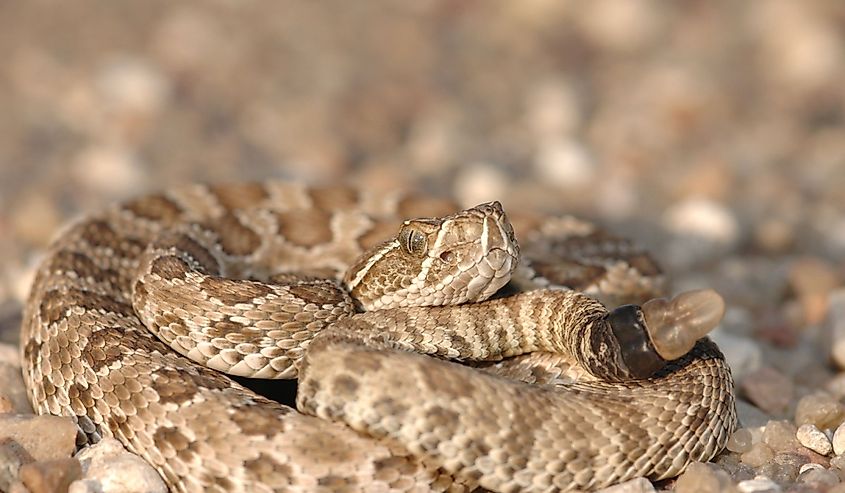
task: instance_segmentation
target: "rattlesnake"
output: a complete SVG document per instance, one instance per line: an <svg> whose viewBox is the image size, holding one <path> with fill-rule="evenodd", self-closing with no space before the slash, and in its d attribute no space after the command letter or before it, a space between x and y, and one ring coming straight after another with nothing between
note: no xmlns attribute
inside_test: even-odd
<svg viewBox="0 0 845 493"><path fill-rule="evenodd" d="M709 460L722 448L736 424L732 379L720 351L703 336L722 316L721 298L709 291L607 311L599 301L644 300L658 291L660 275L642 252L574 218L513 217L516 233L497 202L457 213L449 201L340 187L309 187L284 181L264 184L184 187L122 203L74 222L56 239L38 270L24 314L21 342L26 386L36 412L75 417L81 446L112 435L155 467L173 491L459 491L484 488L496 491L549 491L598 488L637 476L671 478L693 460ZM235 374L279 378L299 377L298 412L250 391L221 374L175 353L174 349L208 366ZM421 306L484 300L498 291L493 300L456 306ZM516 235L523 241L523 261L518 269ZM561 281L586 293L550 286ZM439 358L473 363L473 368Z"/></svg>

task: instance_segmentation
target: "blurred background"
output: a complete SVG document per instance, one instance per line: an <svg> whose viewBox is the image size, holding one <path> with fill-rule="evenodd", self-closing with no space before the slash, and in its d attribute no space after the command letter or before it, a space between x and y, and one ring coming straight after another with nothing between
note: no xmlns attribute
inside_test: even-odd
<svg viewBox="0 0 845 493"><path fill-rule="evenodd" d="M0 301L0 319L12 340L35 260L61 224L72 216L121 198L185 182L281 178L315 181L343 181L383 189L406 188L453 195L467 205L496 198L509 207L524 207L593 218L651 248L680 288L703 285L717 287L732 303L726 325L750 351L748 372L759 368L765 351L794 350L808 328L824 325L845 267L845 2L784 0L659 2L644 0L497 0L268 2L219 0L61 3L52 1L0 2ZM824 359L772 358L766 362L788 375L810 378L795 368Z"/></svg>
<svg viewBox="0 0 845 493"><path fill-rule="evenodd" d="M14 343L33 269L50 239L67 219L119 199L182 183L284 178L314 182L347 182L378 189L410 189L454 196L467 205L498 198L508 210L519 207L591 218L649 248L673 281L673 290L713 286L728 299L729 311L716 338L731 364L742 400L740 416L746 426L764 426L770 417L790 420L755 429L755 443L735 441L721 463L736 481L764 474L785 487L810 475L834 483L845 477L845 455L828 460L796 444L796 426L814 422L830 436L845 416L845 260L845 2L834 0L685 1L615 0L436 0L422 2L325 0L261 2L251 0L80 2L0 1L0 339ZM800 473L807 461L820 462L823 472Z"/></svg>

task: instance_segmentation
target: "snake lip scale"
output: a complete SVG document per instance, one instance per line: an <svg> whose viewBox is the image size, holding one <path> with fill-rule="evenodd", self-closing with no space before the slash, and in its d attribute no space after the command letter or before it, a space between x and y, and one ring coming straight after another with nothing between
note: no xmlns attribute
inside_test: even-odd
<svg viewBox="0 0 845 493"><path fill-rule="evenodd" d="M681 473L690 461L708 461L724 447L737 422L731 373L719 349L704 336L721 320L725 302L712 290L692 291L664 300L662 274L645 252L578 219L505 211L497 201L462 210L449 201L423 196L273 181L264 183L185 186L123 202L82 217L63 230L49 248L37 272L24 312L20 339L25 385L36 413L74 417L80 446L113 436L155 468L172 491L291 492L377 491L564 491L597 489L640 476L661 480ZM264 378L298 378L297 410L274 402L239 385L225 374Z"/></svg>

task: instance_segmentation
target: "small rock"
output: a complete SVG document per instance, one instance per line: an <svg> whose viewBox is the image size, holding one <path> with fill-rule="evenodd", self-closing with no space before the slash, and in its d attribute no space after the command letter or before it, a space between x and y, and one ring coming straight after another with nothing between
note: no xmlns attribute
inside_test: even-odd
<svg viewBox="0 0 845 493"><path fill-rule="evenodd" d="M10 413L14 410L14 406L12 402L9 398L4 395L0 394L0 414Z"/></svg>
<svg viewBox="0 0 845 493"><path fill-rule="evenodd" d="M824 490L839 483L840 481L838 476L835 472L828 470L820 466L818 467L812 467L807 469L799 475L796 482L810 485L821 490Z"/></svg>
<svg viewBox="0 0 845 493"><path fill-rule="evenodd" d="M773 368L765 366L746 375L741 384L741 389L750 401L766 413L777 415L781 415L785 413L792 399L794 391L794 386L791 380Z"/></svg>
<svg viewBox="0 0 845 493"><path fill-rule="evenodd" d="M834 433L832 440L832 444L835 455L839 455L845 453L845 422L838 427Z"/></svg>
<svg viewBox="0 0 845 493"><path fill-rule="evenodd" d="M45 461L70 457L75 448L77 426L71 418L45 415L41 416L35 416L6 414L0 416L0 441L7 438L16 441L37 461Z"/></svg>
<svg viewBox="0 0 845 493"><path fill-rule="evenodd" d="M838 469L845 472L845 455L836 455L830 459L830 463L831 467Z"/></svg>
<svg viewBox="0 0 845 493"><path fill-rule="evenodd" d="M128 58L110 62L104 66L97 81L98 88L106 104L110 106L113 111L124 113L147 113L157 111L165 101L168 91L167 81L155 67L142 59L134 58Z"/></svg>
<svg viewBox="0 0 845 493"><path fill-rule="evenodd" d="M754 479L742 481L737 484L738 489L743 493L776 493L781 491L780 486L772 480L762 476L759 476Z"/></svg>
<svg viewBox="0 0 845 493"><path fill-rule="evenodd" d="M728 488L732 483L729 475L724 471L700 462L693 462L687 466L686 470L677 480L675 484L675 493L719 493L724 489Z"/></svg>
<svg viewBox="0 0 845 493"><path fill-rule="evenodd" d="M80 477L81 473L81 467L79 461L74 458L59 459L41 462L35 462L23 465L20 469L20 478L24 485L33 493L50 493L67 491L70 483Z"/></svg>
<svg viewBox="0 0 845 493"><path fill-rule="evenodd" d="M125 195L135 189L147 179L136 156L133 155L131 150L117 146L108 146L102 145L80 151L74 160L73 173L84 186L99 193L115 196Z"/></svg>
<svg viewBox="0 0 845 493"><path fill-rule="evenodd" d="M167 493L167 488L156 470L141 458L126 451L120 442L111 438L105 438L96 444L80 451L76 456L82 464L84 474L82 479L73 482L70 486L69 493Z"/></svg>
<svg viewBox="0 0 845 493"><path fill-rule="evenodd" d="M774 458L774 453L771 447L764 443L755 443L749 451L741 455L741 461L746 464L753 467L759 467L765 464Z"/></svg>
<svg viewBox="0 0 845 493"><path fill-rule="evenodd" d="M825 467L820 464L814 463L811 463L813 462L802 465L799 470L799 474L800 474L812 469L825 469L823 468Z"/></svg>
<svg viewBox="0 0 845 493"><path fill-rule="evenodd" d="M785 484L790 482L794 482L799 474L801 467L811 461L806 455L794 452L778 452L774 457L772 461L759 469L759 473L781 484ZM809 451L808 453L814 453Z"/></svg>
<svg viewBox="0 0 845 493"><path fill-rule="evenodd" d="M19 475L19 470L22 465L33 462L32 456L19 444L15 441L8 438L0 441L0 491L8 491L17 480Z"/></svg>
<svg viewBox="0 0 845 493"><path fill-rule="evenodd" d="M782 421L772 420L767 424L763 434L763 441L768 445L776 452L793 451L800 445L796 439L797 430L793 424L787 421Z"/></svg>
<svg viewBox="0 0 845 493"><path fill-rule="evenodd" d="M615 485L599 490L595 493L652 493L656 491L652 483L646 478L640 477Z"/></svg>
<svg viewBox="0 0 845 493"><path fill-rule="evenodd" d="M691 198L676 204L666 211L662 221L668 230L679 235L700 238L721 245L733 245L739 238L739 226L737 220L728 208L717 202L705 199Z"/></svg>
<svg viewBox="0 0 845 493"><path fill-rule="evenodd" d="M10 487L7 491L7 493L33 493L20 481L15 481Z"/></svg>
<svg viewBox="0 0 845 493"><path fill-rule="evenodd" d="M832 450L832 446L830 441L825 434L818 429L815 425L807 423L802 425L798 428L796 436L799 442L802 445L822 455L828 455Z"/></svg>
<svg viewBox="0 0 845 493"><path fill-rule="evenodd" d="M11 412L22 414L28 414L32 412L32 408L29 402L21 373L21 368L18 366L0 362L0 392L9 402L12 408L5 411L0 410L0 414ZM5 408L3 404L0 404L0 408Z"/></svg>
<svg viewBox="0 0 845 493"><path fill-rule="evenodd" d="M734 432L729 439L727 443L727 449L733 452L742 454L751 450L753 444L752 441L752 434L747 428L741 428Z"/></svg>
<svg viewBox="0 0 845 493"><path fill-rule="evenodd" d="M840 288L830 293L827 300L828 304L828 318L827 325L829 328L832 345L831 348L831 355L833 360L840 369L845 369L845 288Z"/></svg>
<svg viewBox="0 0 845 493"><path fill-rule="evenodd" d="M812 424L820 429L836 429L845 419L845 406L834 398L826 393L819 392L804 397L798 402L796 410L795 421L797 425Z"/></svg>
<svg viewBox="0 0 845 493"><path fill-rule="evenodd" d="M789 276L790 286L795 293L801 305L804 325L815 325L821 323L827 315L831 293L841 282L836 273L836 268L823 259L812 257L796 260L790 267Z"/></svg>
<svg viewBox="0 0 845 493"><path fill-rule="evenodd" d="M578 188L587 186L593 183L596 177L597 169L595 161L586 148L574 139L566 139L556 138L543 143L538 150L535 162L535 169L544 182L563 188Z"/></svg>
<svg viewBox="0 0 845 493"><path fill-rule="evenodd" d="M464 167L455 179L454 184L454 194L462 204L476 204L493 200L505 194L510 184L505 174L495 166L484 163L476 163L468 167Z"/></svg>

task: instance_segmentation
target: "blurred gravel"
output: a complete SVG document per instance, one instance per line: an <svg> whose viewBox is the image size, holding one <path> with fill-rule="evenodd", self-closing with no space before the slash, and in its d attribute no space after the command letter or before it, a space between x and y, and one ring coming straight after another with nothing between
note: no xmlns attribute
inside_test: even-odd
<svg viewBox="0 0 845 493"><path fill-rule="evenodd" d="M673 290L710 286L724 294L731 306L718 338L735 369L741 398L746 427L715 464L692 466L679 480L660 483L656 488L683 491L844 491L845 441L845 249L845 3L833 1L661 2L644 0L361 2L105 2L59 5L46 1L0 3L0 259L0 342L15 343L21 308L37 258L62 223L78 213L130 195L183 182L281 178L351 182L383 189L408 188L453 195L466 204L497 198L507 206L575 213L597 220L649 247L674 279ZM0 406L18 406L19 394L0 385ZM617 491L652 491L640 480ZM28 477L41 478L37 464Z"/></svg>

